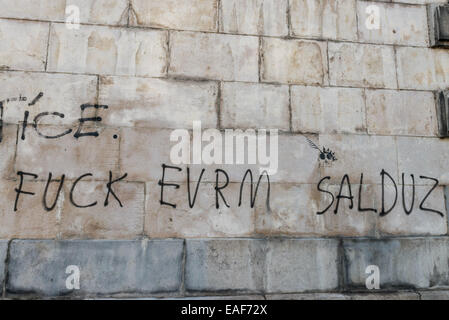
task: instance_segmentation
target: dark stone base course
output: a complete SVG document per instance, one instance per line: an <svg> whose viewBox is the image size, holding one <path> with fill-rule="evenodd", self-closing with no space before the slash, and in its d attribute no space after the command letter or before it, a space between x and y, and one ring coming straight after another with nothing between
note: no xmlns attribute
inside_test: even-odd
<svg viewBox="0 0 449 320"><path fill-rule="evenodd" d="M90 295L96 294L105 295L122 293L145 294L164 292L173 292L179 290L181 283L183 248L183 240L153 241L49 241L27 240L13 240L10 245L6 289L7 293L16 294L31 294L39 296ZM80 290L70 290L66 288L66 280L68 276L65 269L71 265L79 266L80 272Z"/></svg>
<svg viewBox="0 0 449 320"><path fill-rule="evenodd" d="M213 239L115 240L0 240L0 280L3 299L53 298L60 299L86 298L190 299L297 299L301 300L316 299L449 299L449 237L413 237L377 239L362 238L354 239ZM365 271L368 265L377 265L380 270L380 291L366 290L365 283L367 275ZM80 271L80 290L66 289L66 279L71 275L65 272L69 265L76 265Z"/></svg>

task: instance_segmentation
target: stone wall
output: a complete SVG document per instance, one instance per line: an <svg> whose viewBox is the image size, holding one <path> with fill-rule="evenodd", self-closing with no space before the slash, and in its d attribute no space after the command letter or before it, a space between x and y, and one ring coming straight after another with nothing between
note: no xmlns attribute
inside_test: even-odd
<svg viewBox="0 0 449 320"><path fill-rule="evenodd" d="M449 88L449 49L430 47L428 5L447 0L395 0L391 1L325 0L0 0L0 93L1 109L0 178L0 276L3 297L168 297L211 296L270 299L339 299L390 298L419 299L448 297L449 281L449 141L438 137L436 91ZM176 128L192 130L194 121L201 121L202 129L278 129L278 171L267 180L263 178L252 207L249 179L241 183L246 170L251 168L257 182L260 165L177 165L180 170L162 166L172 166L170 136ZM365 285L367 265L380 267L380 290L368 290ZM79 267L80 288L67 288L67 266ZM380 28L367 28L367 7L377 7ZM73 8L79 8L79 25L67 24ZM319 159L324 146L336 159ZM199 180L198 192L194 206L188 205ZM225 170L229 177L217 176L216 169ZM215 189L226 184L219 194Z"/></svg>

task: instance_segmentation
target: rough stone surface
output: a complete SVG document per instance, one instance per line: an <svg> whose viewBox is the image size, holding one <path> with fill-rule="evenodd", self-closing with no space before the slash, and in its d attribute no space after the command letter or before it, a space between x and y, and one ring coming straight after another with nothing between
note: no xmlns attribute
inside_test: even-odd
<svg viewBox="0 0 449 320"><path fill-rule="evenodd" d="M95 206L87 208L76 208L69 200L69 192L73 185L66 185L64 190L66 195L60 225L60 229L61 237L68 239L72 238L91 239L132 239L136 238L142 234L143 226L144 198L144 184L140 183L124 182L119 182L114 185L113 189L120 201L120 203L112 196L110 195L106 204L105 202L107 195L107 182L89 182L81 181L77 186L72 195L73 199L77 204L82 206L97 203Z"/></svg>
<svg viewBox="0 0 449 320"><path fill-rule="evenodd" d="M397 48L397 59L398 83L400 88L409 89L429 90L446 89L449 83L449 53L445 50L421 48L399 47L401 48Z"/></svg>
<svg viewBox="0 0 449 320"><path fill-rule="evenodd" d="M339 235L348 236L371 236L375 235L376 217L373 213L363 213L357 212L357 208L349 209L348 205L342 201L339 207L338 215L333 213L336 206L335 200L331 208L321 215L316 214L326 209L332 201L331 196L327 194L319 192L315 185L303 185L271 184L270 201L270 211L263 208L256 208L256 227L258 233L267 234L271 236L316 236L320 235L335 236ZM331 191L334 195L338 194L339 186L329 186L325 189L323 184L323 189ZM372 186L364 186L362 191L369 194L376 188ZM354 195L358 190L358 185L353 185Z"/></svg>
<svg viewBox="0 0 449 320"><path fill-rule="evenodd" d="M221 112L221 126L224 128L239 128L241 129L254 128L289 130L289 90L287 86L264 85L235 83L223 83L221 90L222 101Z"/></svg>
<svg viewBox="0 0 449 320"><path fill-rule="evenodd" d="M311 149L306 140L306 136L296 135L279 135L279 159L283 159L279 163L277 173L269 177L271 182L302 183L315 183L319 181L319 165L316 160L318 155L316 154L315 150Z"/></svg>
<svg viewBox="0 0 449 320"><path fill-rule="evenodd" d="M25 293L46 296L99 294L177 292L181 284L181 267L183 244L182 240L128 241L47 241L15 240L11 243L8 281L6 285L7 292L13 294ZM80 290L66 289L66 268L71 265L79 266L80 274ZM28 272L30 265L33 265L33 273Z"/></svg>
<svg viewBox="0 0 449 320"><path fill-rule="evenodd" d="M292 0L290 3L290 10L292 30L292 36L302 37L308 37L329 39L350 40L357 41L357 27L356 4L356 0Z"/></svg>
<svg viewBox="0 0 449 320"><path fill-rule="evenodd" d="M15 175L14 168L14 163L16 151L16 140L18 129L17 125L4 125L2 131L2 137L0 145L0 176L3 178L8 178Z"/></svg>
<svg viewBox="0 0 449 320"><path fill-rule="evenodd" d="M410 211L412 207L412 200L413 188L409 185L404 187L404 191L405 201L402 197L402 185L398 185L398 201L393 211L385 216L379 218L378 228L380 233L384 235L446 235L448 230L447 225L447 216L443 188L439 187L429 195L423 205L424 208L435 210L441 213L425 211L420 208L420 206L430 190L429 186L415 186L415 196L413 206L413 210L409 215L405 212L404 203L407 211ZM394 202L395 192L391 185L387 190L385 196L386 208L389 208ZM378 188L377 201L379 213L380 212L381 200L380 188ZM408 174L405 178L406 183L411 183L411 178Z"/></svg>
<svg viewBox="0 0 449 320"><path fill-rule="evenodd" d="M350 86L361 87L384 88L397 88L395 66L394 51L391 46L382 46L362 44L329 42L329 74L330 84L334 86Z"/></svg>
<svg viewBox="0 0 449 320"><path fill-rule="evenodd" d="M20 0L13 2L6 0L0 0L0 6L3 8L0 17L38 20L63 21L70 15L66 13L66 8L71 9L75 5L79 10L80 23L106 24L115 25L126 25L128 9L128 0L52 0L50 4L48 1L42 0L29 1L25 0ZM72 10L69 10L70 14L74 14Z"/></svg>
<svg viewBox="0 0 449 320"><path fill-rule="evenodd" d="M288 0L250 0L246 1L232 0L225 0L221 2L221 8L222 12L221 16L220 31L227 33L250 34L272 36L284 36L288 35L288 27L287 14Z"/></svg>
<svg viewBox="0 0 449 320"><path fill-rule="evenodd" d="M383 169L393 177L398 182L398 176L396 142L395 138L390 136L349 135L332 135L320 135L319 140L320 147L330 148L335 154L337 161L331 162L328 166L324 165L320 168L322 177L330 176L339 185L345 173L349 176L351 183L359 183L361 174L364 173L363 184L381 184L381 178L380 174ZM381 156L379 159L377 155Z"/></svg>
<svg viewBox="0 0 449 320"><path fill-rule="evenodd" d="M434 94L430 92L410 91L376 90L366 90L366 97L367 125L369 134L396 135L436 136L437 123Z"/></svg>
<svg viewBox="0 0 449 320"><path fill-rule="evenodd" d="M18 123L24 121L24 112L28 110L29 114L28 121L33 122L36 116L44 112L57 112L64 115L64 117L56 116L45 116L39 119L39 124L68 125L76 125L81 116L81 105L86 104L95 104L97 99L97 77L93 76L42 73L20 72L0 72L1 100L8 99L4 102L3 119L4 123ZM32 107L28 106L41 93L43 94ZM11 100L15 98L15 102ZM24 97L26 100L22 101Z"/></svg>
<svg viewBox="0 0 449 320"><path fill-rule="evenodd" d="M194 33L188 32L174 32L170 34L170 60L169 75L178 77L208 79L217 80L258 82L258 38L256 37L215 34Z"/></svg>
<svg viewBox="0 0 449 320"><path fill-rule="evenodd" d="M273 38L264 38L262 41L262 53L261 80L265 82L272 82L292 84L313 85L322 85L328 82L327 72L326 51L326 42L291 40L285 40Z"/></svg>
<svg viewBox="0 0 449 320"><path fill-rule="evenodd" d="M361 41L365 42L387 44L395 44L415 46L427 46L428 42L428 36L427 15L425 6L416 6L382 3L371 1L357 1L358 21L358 28ZM370 14L366 12L368 8L374 5L379 9L379 28L367 28L367 23L369 27Z"/></svg>
<svg viewBox="0 0 449 320"><path fill-rule="evenodd" d="M0 33L2 41L2 45L0 49L0 70L19 70L42 71L45 69L46 61L46 56L49 28L49 24L44 22L19 21L0 19Z"/></svg>
<svg viewBox="0 0 449 320"><path fill-rule="evenodd" d="M24 191L36 193L32 195L21 194L17 202L17 211L14 211L17 194L14 189L19 187L18 181L2 181L0 184L0 190L2 197L0 204L0 218L2 222L0 225L0 239L22 238L33 239L52 239L57 237L58 231L58 225L61 215L61 208L64 195L60 196L53 210L47 212L43 206L43 195L45 186L43 182L24 182L23 187ZM57 183L53 183L49 188L47 202L48 206L52 206L55 202L57 189Z"/></svg>
<svg viewBox="0 0 449 320"><path fill-rule="evenodd" d="M344 250L347 279L347 287L365 287L365 279L366 281L365 269L370 265L378 265L380 272L380 288L384 289L404 287L413 288L432 288L447 287L449 284L449 268L447 263L449 256L447 238L418 238L398 239L344 240Z"/></svg>
<svg viewBox="0 0 449 320"><path fill-rule="evenodd" d="M199 83L186 81L171 81L155 79L122 77L102 77L100 81L100 91L99 96L100 104L104 104L109 106L108 110L102 111L101 115L104 123L114 126L168 128L180 128L191 129L193 121L201 121L202 128L215 128L217 124L216 102L218 89L216 84L212 82L203 82Z"/></svg>
<svg viewBox="0 0 449 320"><path fill-rule="evenodd" d="M198 196L193 203L197 183L191 183L190 188L191 201L193 208L189 205L187 186L184 182L178 189L165 187L163 201L175 205L177 208L160 204L160 186L155 182L147 184L147 212L145 222L145 229L148 236L154 238L182 237L186 238L219 237L241 237L254 235L254 211L249 204L249 186L245 186L242 198L242 206L238 207L240 184L234 183L221 192L231 208L226 207L220 198L220 208L216 211L215 184L211 183L201 183L198 187ZM264 208L263 200L266 194L266 186L261 186L258 192L257 208Z"/></svg>
<svg viewBox="0 0 449 320"><path fill-rule="evenodd" d="M0 293L3 293L3 285L5 277L5 264L7 255L8 245L8 241L2 240L0 240L0 282L2 285L0 291Z"/></svg>
<svg viewBox="0 0 449 320"><path fill-rule="evenodd" d="M10 273L3 298L67 298L210 299L408 299L445 297L448 287L448 217L449 199L448 140L438 136L437 97L449 87L449 51L432 42L433 7L448 0L51 0L0 0L0 284L7 269ZM381 267L381 290L372 291L365 288L367 263ZM78 264L81 269L81 291L66 290L67 264ZM367 9L379 10L379 29L370 28L368 22L376 20ZM14 241L8 266L3 266L7 242ZM25 174L20 193L20 172L38 174L37 179ZM202 160L193 157L201 141ZM271 168L269 178L259 174ZM382 169L391 176L382 180ZM200 121L202 131L192 130Z"/></svg>
<svg viewBox="0 0 449 320"><path fill-rule="evenodd" d="M163 31L119 28L83 25L77 30L71 30L66 28L65 24L52 24L48 57L48 71L95 74L141 76L152 76L156 77L164 75L166 71L167 32Z"/></svg>
<svg viewBox="0 0 449 320"><path fill-rule="evenodd" d="M440 291L438 290L434 290L436 291L420 291L419 293L421 297L421 300L449 300L449 291L444 290Z"/></svg>
<svg viewBox="0 0 449 320"><path fill-rule="evenodd" d="M170 156L170 148L166 148L170 143L171 130L162 130L146 128L122 128L120 132L120 165L122 169L122 174L128 173L127 179L140 182L151 181L159 181L162 177L162 164L171 165ZM166 181L183 181L185 178L185 173L179 173L174 170L166 169Z"/></svg>
<svg viewBox="0 0 449 320"><path fill-rule="evenodd" d="M334 240L281 240L277 241L273 240L268 243L266 267L266 292L271 293L282 293L312 291L313 290L320 291L337 289L338 283L338 242Z"/></svg>
<svg viewBox="0 0 449 320"><path fill-rule="evenodd" d="M434 138L421 138L397 137L398 155L398 164L400 172L406 172L410 174L415 174L418 184L432 185L436 182L434 180L418 178L421 176L437 179L439 180L440 184L447 185L449 181L449 174L445 166L446 160L446 156L449 151L447 147L447 141ZM431 155L431 157L425 157L422 155Z"/></svg>
<svg viewBox="0 0 449 320"><path fill-rule="evenodd" d="M260 292L263 290L263 270L265 255L264 240L251 240L229 239L227 240L187 240L186 253L186 272L185 285L187 291L219 291L228 290L237 291Z"/></svg>
<svg viewBox="0 0 449 320"><path fill-rule="evenodd" d="M292 127L294 131L314 133L354 133L366 131L365 124L365 107L363 90L350 88L329 88L298 86L293 86L291 91L292 113Z"/></svg>
<svg viewBox="0 0 449 320"><path fill-rule="evenodd" d="M217 31L217 0L188 0L184 1L168 0L163 1L155 0L131 0L132 10L132 14L130 18L131 25L142 26L148 26L158 28L163 28L187 30L200 31Z"/></svg>
<svg viewBox="0 0 449 320"><path fill-rule="evenodd" d="M15 165L15 170L36 174L38 178L46 180L50 172L55 176L60 176L65 174L68 179L76 179L80 176L88 173L92 173L95 179L107 180L110 171L114 173L118 171L119 153L119 140L114 138L115 134L119 133L118 129L108 128L99 128L84 126L81 132L85 133L90 132L99 132L99 137L83 137L75 138L74 136L78 129L78 125L74 127L48 126L38 126L39 133L50 136L54 136L66 133L70 130L73 130L59 139L57 144L54 139L47 139L38 134L34 128L28 128L25 133L24 140L20 139L17 146L17 153Z"/></svg>

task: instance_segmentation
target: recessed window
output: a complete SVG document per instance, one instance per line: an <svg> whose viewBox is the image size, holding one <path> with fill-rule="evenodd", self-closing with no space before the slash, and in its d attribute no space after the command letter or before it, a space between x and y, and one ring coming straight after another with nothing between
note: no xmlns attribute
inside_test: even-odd
<svg viewBox="0 0 449 320"><path fill-rule="evenodd" d="M437 112L439 132L439 136L442 137L449 137L449 91L442 91L437 93Z"/></svg>
<svg viewBox="0 0 449 320"><path fill-rule="evenodd" d="M430 28L430 41L431 46L441 47L445 47L449 48L449 5L437 5L433 4L428 7L429 22Z"/></svg>

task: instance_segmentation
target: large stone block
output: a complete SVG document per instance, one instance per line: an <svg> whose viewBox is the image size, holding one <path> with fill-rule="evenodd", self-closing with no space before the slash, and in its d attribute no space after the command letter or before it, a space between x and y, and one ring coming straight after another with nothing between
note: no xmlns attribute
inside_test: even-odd
<svg viewBox="0 0 449 320"><path fill-rule="evenodd" d="M194 121L201 121L202 127L207 128L217 128L217 112L216 108L218 89L217 84L213 82L201 82L179 81L141 78L117 77L101 77L100 82L100 90L99 99L101 104L109 105L109 109L100 112L104 122L109 125L120 126L191 129Z"/></svg>
<svg viewBox="0 0 449 320"><path fill-rule="evenodd" d="M414 174L417 184L432 185L436 182L434 180L418 178L421 176L438 179L440 184L445 185L449 184L449 175L448 171L447 158L449 155L449 141L443 139L433 138L401 137L397 137L398 157L398 162L399 172L405 172L408 174Z"/></svg>
<svg viewBox="0 0 449 320"><path fill-rule="evenodd" d="M170 204L161 205L161 187L155 182L147 184L147 198L145 225L146 234L153 238L173 238L232 237L248 237L254 235L254 209L250 208L249 193L250 186L245 184L242 195L242 205L238 207L240 183L231 183L222 193L229 207L219 198L219 209L216 208L215 183L199 183L197 196L194 200L197 183L190 183L190 198L193 208L190 207L189 196L186 183L182 183L178 189L171 187L164 187L163 201ZM261 185L258 191L256 203L258 207L264 207L267 193L265 185ZM176 204L176 208L170 206Z"/></svg>
<svg viewBox="0 0 449 320"><path fill-rule="evenodd" d="M162 165L164 164L173 166L170 160L170 145L170 138L171 130L164 130L144 128L121 128L120 133L121 137L120 142L120 163L122 174L127 173L129 181L138 181L142 182L149 181L159 181L162 177ZM180 181L184 180L184 173L180 179L176 171L166 169L165 181Z"/></svg>
<svg viewBox="0 0 449 320"><path fill-rule="evenodd" d="M353 209L349 209L348 203L343 200L339 203L338 214L333 213L336 207L336 201L332 202L331 196L326 193L319 192L316 185L305 184L301 185L279 184L272 184L270 190L270 198L269 211L265 208L256 208L256 229L258 234L267 234L271 236L300 236L304 237L335 236L374 236L377 223L377 214L370 212L357 212L357 204ZM333 193L336 197L340 186L333 185L327 186L320 187ZM375 198L363 199L365 207L376 205ZM374 191L375 186L365 185L362 192L369 195ZM357 197L359 185L352 185L353 195ZM317 213L323 211L329 207L327 211L321 214Z"/></svg>
<svg viewBox="0 0 449 320"><path fill-rule="evenodd" d="M108 179L108 174L110 170L114 173L118 171L119 161L119 143L120 139L115 139L115 135L119 135L119 129L99 127L95 128L88 125L83 126L81 133L98 132L99 137L88 136L74 137L78 127L46 126L38 126L40 136L36 131L34 127L28 126L25 133L23 141L19 136L17 148L17 153L15 165L15 171L23 171L36 174L42 179L46 180L50 172L55 176L60 176L65 173L67 179L76 179L80 176L87 173L92 173L95 179ZM56 139L49 139L40 135L57 136L68 132L68 130L72 130L70 133Z"/></svg>
<svg viewBox="0 0 449 320"><path fill-rule="evenodd" d="M335 153L336 161L332 161L321 166L321 177L330 176L338 185L345 174L349 176L351 183L360 183L361 174L363 173L363 184L381 184L381 175L382 168L393 177L397 183L398 179L396 140L395 137L387 136L347 135L320 135L319 140L319 146L330 150ZM389 183L388 178L385 178L386 183Z"/></svg>
<svg viewBox="0 0 449 320"><path fill-rule="evenodd" d="M76 188L71 196L76 203L81 206L97 203L96 205L86 208L80 208L73 205L69 198L72 184L66 184L64 189L65 195L65 200L60 223L60 230L61 238L66 239L74 238L77 239L135 239L142 235L143 231L144 199L144 184L119 181L121 182L114 183L112 189L119 200L115 199L114 195L108 195L108 202L104 203L107 197L107 181L102 182L94 181L82 181L77 184Z"/></svg>
<svg viewBox="0 0 449 320"><path fill-rule="evenodd" d="M244 292L262 292L264 273L263 269L265 257L265 241L261 240L224 239L222 240L187 240L187 247L185 285L187 291L221 291L226 290Z"/></svg>
<svg viewBox="0 0 449 320"><path fill-rule="evenodd" d="M363 87L386 88L397 88L396 78L394 49L390 46L382 46L361 44L349 43L343 43L329 42L329 72L330 84L334 86L348 86Z"/></svg>
<svg viewBox="0 0 449 320"><path fill-rule="evenodd" d="M434 95L430 92L413 91L375 90L366 90L366 107L368 132L372 134L393 135L435 136L437 133L437 120Z"/></svg>
<svg viewBox="0 0 449 320"><path fill-rule="evenodd" d="M356 4L356 0L292 0L290 3L290 13L292 28L292 35L303 38L306 37L321 38L337 40L357 40L357 25Z"/></svg>
<svg viewBox="0 0 449 320"><path fill-rule="evenodd" d="M270 176L270 181L273 182L300 183L317 183L320 179L320 171L317 151L311 148L306 139L306 136L300 135L281 134L279 135L278 156L278 169L276 173ZM313 139L315 137L307 136Z"/></svg>
<svg viewBox="0 0 449 320"><path fill-rule="evenodd" d="M17 198L17 194L15 189L19 187L19 181L5 180L0 180L0 193L2 197L0 203L0 219L2 222L0 225L0 238L4 239L21 238L46 239L52 239L58 236L59 225L64 198L61 194L56 202L56 194L59 183L53 183L49 186L46 202L49 207L55 205L52 211L47 211L43 206L43 201L45 182L31 182L25 181L23 184L23 191L35 193L34 195L22 194ZM17 211L14 210L16 206Z"/></svg>
<svg viewBox="0 0 449 320"><path fill-rule="evenodd" d="M323 42L295 40L288 40L272 38L263 38L262 44L261 80L265 82L285 83L289 84L312 85L320 85L327 84L328 80L327 73L327 59L326 52L327 44Z"/></svg>
<svg viewBox="0 0 449 320"><path fill-rule="evenodd" d="M368 275L364 272L369 265L375 265L379 267L380 275L380 289L403 288L422 288L445 287L449 286L449 267L448 263L449 255L449 251L448 238L442 237L440 238L418 238L388 239L344 240L344 250L347 281L346 285L348 288L361 287L365 288L365 282Z"/></svg>
<svg viewBox="0 0 449 320"><path fill-rule="evenodd" d="M177 292L181 287L183 246L183 240L126 241L58 241L15 240L11 244L9 266L9 275L6 287L7 292L13 294L35 294L42 296L76 295L80 296L92 294L109 295L117 293L143 294L150 293ZM67 266L78 266L80 273L80 290L66 288L66 279L71 275L66 273Z"/></svg>
<svg viewBox="0 0 449 320"><path fill-rule="evenodd" d="M126 25L128 20L128 0L65 0L66 7L73 6L77 6L80 10L80 23L109 25ZM63 11L63 16L65 17L70 16Z"/></svg>
<svg viewBox="0 0 449 320"><path fill-rule="evenodd" d="M248 34L272 36L284 36L288 35L288 27L287 14L288 0L250 0L246 1L232 0L225 0L221 2L221 13L220 31L227 33Z"/></svg>
<svg viewBox="0 0 449 320"><path fill-rule="evenodd" d="M218 13L216 0L187 0L183 1L169 0L160 1L158 0L131 0L132 9L130 19L131 25L184 30L201 31L217 31L217 20Z"/></svg>
<svg viewBox="0 0 449 320"><path fill-rule="evenodd" d="M386 236L397 235L443 235L447 234L447 217L444 198L443 189L440 187L436 189L425 199L431 187L423 186L415 186L414 197L413 196L413 187L410 185L404 185L404 195L402 195L403 189L403 185L399 185L400 181L397 187L397 202L393 210L385 216L378 217L378 233ZM395 189L391 185L385 188L385 209L387 210L393 205L395 197ZM381 189L379 185L375 195L370 196L376 199L377 209L380 213L382 201ZM422 207L438 211L440 213L426 211L420 208L425 198L424 206ZM411 176L405 175L405 184L411 184ZM406 210L411 213L408 214Z"/></svg>
<svg viewBox="0 0 449 320"><path fill-rule="evenodd" d="M38 119L39 124L68 125L76 124L81 117L81 104L95 104L97 99L97 77L93 76L60 74L21 72L2 72L0 75L0 92L1 100L6 99L3 103L3 121L6 123L18 123L24 121L24 115L25 111L29 111L28 122L32 123L37 115L46 112L52 113L57 112L64 116L45 116ZM29 103L33 103L30 107Z"/></svg>
<svg viewBox="0 0 449 320"><path fill-rule="evenodd" d="M358 21L358 28L361 42L365 42L385 44L395 44L413 46L427 46L428 42L428 36L427 15L425 6L417 6L375 2L373 1L357 1ZM374 19L372 11L373 5L378 11L379 27L374 26L369 22Z"/></svg>
<svg viewBox="0 0 449 320"><path fill-rule="evenodd" d="M185 32L172 32L170 35L170 60L169 75L174 77L204 79L234 81L245 81L258 82L259 41L257 37Z"/></svg>
<svg viewBox="0 0 449 320"><path fill-rule="evenodd" d="M221 128L241 128L239 129L256 128L288 130L290 126L289 109L289 91L288 86L281 86L258 84L234 83L222 83L221 96L222 101L221 108Z"/></svg>
<svg viewBox="0 0 449 320"><path fill-rule="evenodd" d="M24 0L20 0L12 2L7 0L0 0L0 6L2 10L0 17L11 18L56 21L63 21L74 13L71 6L76 6L79 10L79 17L80 23L92 23L116 25L126 25L128 14L128 0L53 0L49 2L45 0L36 0L32 1ZM68 13L66 15L66 9L68 9Z"/></svg>
<svg viewBox="0 0 449 320"><path fill-rule="evenodd" d="M447 50L439 49L418 48L402 47L398 47L396 52L397 56L397 67L399 88L409 89L428 90L446 89L449 85L449 53Z"/></svg>
<svg viewBox="0 0 449 320"><path fill-rule="evenodd" d="M112 27L83 25L77 30L70 30L63 24L52 24L48 57L48 70L60 72L81 73L112 75L147 76L162 76L166 74L167 62L166 52L168 34L164 31L132 29Z"/></svg>
<svg viewBox="0 0 449 320"><path fill-rule="evenodd" d="M338 241L332 240L298 240L272 240L268 244L266 267L266 292L271 293L282 293L312 291L316 291L335 290L339 285L338 266Z"/></svg>
<svg viewBox="0 0 449 320"><path fill-rule="evenodd" d="M294 131L313 133L348 133L365 132L365 111L364 94L362 89L348 88L327 88L307 86L292 86L291 92L292 114L292 126Z"/></svg>
<svg viewBox="0 0 449 320"><path fill-rule="evenodd" d="M0 19L0 32L2 44L0 51L0 70L6 70L10 69L19 70L42 71L45 70L49 29L49 23Z"/></svg>

